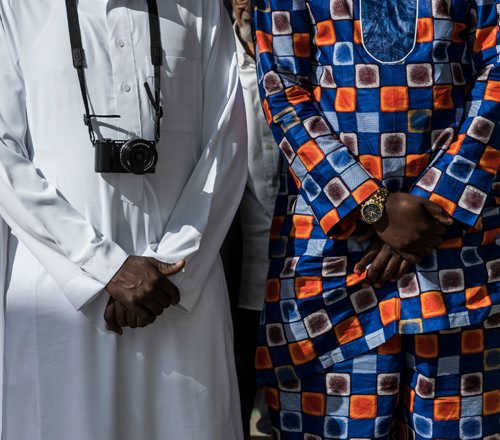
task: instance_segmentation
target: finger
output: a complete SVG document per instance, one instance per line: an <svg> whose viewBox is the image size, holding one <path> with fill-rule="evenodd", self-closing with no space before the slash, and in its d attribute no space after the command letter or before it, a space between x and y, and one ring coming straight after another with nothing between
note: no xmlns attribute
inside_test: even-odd
<svg viewBox="0 0 500 440"><path fill-rule="evenodd" d="M133 329L137 328L138 327L137 320L137 315L127 310L126 309L126 314L128 326Z"/></svg>
<svg viewBox="0 0 500 440"><path fill-rule="evenodd" d="M431 247L424 245L422 245L416 248L416 250L417 254L422 257L426 257L432 255L434 251L435 250Z"/></svg>
<svg viewBox="0 0 500 440"><path fill-rule="evenodd" d="M384 244L381 241L377 240L371 244L369 248L359 262L354 266L354 272L358 275L365 271L367 266L372 263L375 258Z"/></svg>
<svg viewBox="0 0 500 440"><path fill-rule="evenodd" d="M185 266L185 261L183 260L173 264L161 262L161 261L156 260L156 264L157 268L160 273L165 276L170 276L175 274L181 271Z"/></svg>
<svg viewBox="0 0 500 440"><path fill-rule="evenodd" d="M441 224L449 226L453 224L453 220L451 216L439 205L428 200L425 200L423 204L426 209L430 215L441 223Z"/></svg>
<svg viewBox="0 0 500 440"><path fill-rule="evenodd" d="M119 335L122 335L123 331L121 327L117 324L115 316L115 304L113 303L106 307L104 315L104 318L106 322L106 327L108 330L113 332Z"/></svg>
<svg viewBox="0 0 500 440"><path fill-rule="evenodd" d="M115 311L116 321L119 326L123 328L128 326L128 323L126 309L120 303L116 303L115 307Z"/></svg>
<svg viewBox="0 0 500 440"><path fill-rule="evenodd" d="M438 248L444 241L444 238L441 236L436 235L432 235L427 238L423 244L427 247L430 247L434 249Z"/></svg>
<svg viewBox="0 0 500 440"><path fill-rule="evenodd" d="M144 307L149 311L155 316L158 316L162 314L164 310L164 307L157 301L153 299L147 300L149 301L144 302Z"/></svg>
<svg viewBox="0 0 500 440"><path fill-rule="evenodd" d="M367 278L373 283L375 283L387 266L392 256L392 250L386 245L384 245L378 254L373 261L369 269L368 268Z"/></svg>
<svg viewBox="0 0 500 440"><path fill-rule="evenodd" d="M402 278L408 272L412 265L411 263L405 260L402 260L398 271L396 275L394 276L392 281L394 281L394 282Z"/></svg>
<svg viewBox="0 0 500 440"><path fill-rule="evenodd" d="M141 328L143 328L147 327L147 326L152 324L156 320L156 316L155 319L151 322L147 322L143 321L140 317L137 320L137 326Z"/></svg>
<svg viewBox="0 0 500 440"><path fill-rule="evenodd" d="M405 260L411 264L418 264L422 261L422 257L419 255L415 253L403 252L399 252L398 250L398 254Z"/></svg>
<svg viewBox="0 0 500 440"><path fill-rule="evenodd" d="M376 288L380 288L384 286L398 271L403 260L398 254L394 253L388 262L386 268L382 272L377 280L376 279L375 286Z"/></svg>

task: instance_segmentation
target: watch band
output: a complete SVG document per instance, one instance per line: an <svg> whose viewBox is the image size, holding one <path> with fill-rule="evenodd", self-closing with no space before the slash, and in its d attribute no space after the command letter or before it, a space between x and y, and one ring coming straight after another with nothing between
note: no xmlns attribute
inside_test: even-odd
<svg viewBox="0 0 500 440"><path fill-rule="evenodd" d="M378 204L385 205L386 202L388 197L389 197L390 193L385 187L381 187L368 199L361 205L363 207L370 204Z"/></svg>

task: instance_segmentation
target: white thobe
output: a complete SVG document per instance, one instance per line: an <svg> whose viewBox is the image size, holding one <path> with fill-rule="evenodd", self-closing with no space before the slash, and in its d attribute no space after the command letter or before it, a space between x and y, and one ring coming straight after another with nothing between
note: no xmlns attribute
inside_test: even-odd
<svg viewBox="0 0 500 440"><path fill-rule="evenodd" d="M235 27L240 80L242 85L245 104L248 130L248 178L240 208L242 237L242 262L241 279L238 300L238 306L244 309L258 311L262 309L264 303L268 264L269 233L271 226L276 198L279 188L280 152L262 110L258 87L256 64L254 60L245 50L237 34L237 28Z"/></svg>
<svg viewBox="0 0 500 440"><path fill-rule="evenodd" d="M232 28L219 0L158 0L164 56L162 72L162 102L164 109L156 173L143 176L93 173L94 152L82 121L83 105L76 72L73 68L64 0L0 0L0 215L10 227L7 250L0 257L6 264L5 301L5 336L2 440L237 440L241 438L238 396L232 354L232 332L225 284L218 251L243 191L247 167L245 118L239 85ZM134 137L153 138L153 110L142 84L147 81L153 86L147 0L80 0L78 7L88 67L86 73L92 110L98 114L120 114L120 119L100 119L93 125L100 136L118 139ZM103 288L126 259L129 254L153 256L167 262L187 259L186 270L171 279L180 287L181 305L169 309L147 329L127 329L121 338L105 330L102 314L109 297Z"/></svg>

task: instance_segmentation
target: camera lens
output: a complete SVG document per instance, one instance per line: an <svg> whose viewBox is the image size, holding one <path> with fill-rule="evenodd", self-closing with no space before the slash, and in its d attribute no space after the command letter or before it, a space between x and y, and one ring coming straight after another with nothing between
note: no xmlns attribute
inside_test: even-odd
<svg viewBox="0 0 500 440"><path fill-rule="evenodd" d="M158 157L155 146L153 143L140 139L135 139L127 142L123 145L120 151L120 160L123 167L129 172L135 174L144 174L150 172L151 170L156 164Z"/></svg>

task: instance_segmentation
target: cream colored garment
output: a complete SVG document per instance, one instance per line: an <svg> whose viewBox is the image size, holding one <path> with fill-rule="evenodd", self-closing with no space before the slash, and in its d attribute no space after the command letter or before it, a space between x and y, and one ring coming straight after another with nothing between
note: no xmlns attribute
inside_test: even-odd
<svg viewBox="0 0 500 440"><path fill-rule="evenodd" d="M159 440L179 438L186 440L236 440L241 437L238 399L232 353L231 323L218 251L243 191L247 167L245 119L231 26L219 0L158 0L165 57L162 72L162 102L165 109L156 174L141 176L93 173L93 151L82 119L83 107L76 72L72 66L64 0L0 1L0 214L11 228L7 266L3 440ZM121 114L121 119L101 119L94 126L101 136L119 139L153 136L153 113L142 83L152 80L146 0L79 0L80 19L88 66L86 70L91 105L96 114ZM155 324L144 330L129 330L120 338L104 330L102 315L108 297L103 288L130 253L148 255L170 262L186 258L186 270L172 279L181 290L181 306L167 311Z"/></svg>
<svg viewBox="0 0 500 440"><path fill-rule="evenodd" d="M247 54L238 37L236 36L240 80L242 85L245 103L248 132L248 162L249 174L240 209L242 230L242 263L241 282L238 301L238 306L245 309L260 311L264 302L268 265L269 233L273 217L275 201L279 188L279 176L280 152L263 113L258 88L256 65L255 61Z"/></svg>

